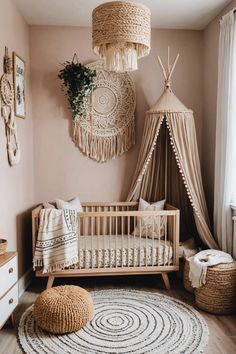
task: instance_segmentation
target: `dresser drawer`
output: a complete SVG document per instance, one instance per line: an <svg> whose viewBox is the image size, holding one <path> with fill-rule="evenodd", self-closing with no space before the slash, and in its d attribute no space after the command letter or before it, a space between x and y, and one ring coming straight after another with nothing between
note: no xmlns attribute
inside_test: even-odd
<svg viewBox="0 0 236 354"><path fill-rule="evenodd" d="M15 308L18 304L18 284L15 284L13 288L7 292L4 296L0 301L0 329L9 317Z"/></svg>
<svg viewBox="0 0 236 354"><path fill-rule="evenodd" d="M0 300L6 292L17 282L18 271L17 270L17 256L15 256L6 263L1 267L0 268Z"/></svg>

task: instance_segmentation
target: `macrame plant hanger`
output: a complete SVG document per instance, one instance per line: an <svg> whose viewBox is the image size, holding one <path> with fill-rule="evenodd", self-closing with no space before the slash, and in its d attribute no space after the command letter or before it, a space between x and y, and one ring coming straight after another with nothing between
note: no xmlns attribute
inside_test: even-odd
<svg viewBox="0 0 236 354"><path fill-rule="evenodd" d="M90 108L90 115L91 129L91 133L92 135L93 127L92 111L92 104L93 88L92 91L90 95L90 100L89 104ZM79 63L78 57L77 53L74 53L72 60L72 64L73 63L78 65Z"/></svg>
<svg viewBox="0 0 236 354"><path fill-rule="evenodd" d="M8 50L5 46L4 67L4 73L1 78L0 82L1 104L2 102L1 113L2 117L4 118L6 130L7 145L8 161L11 166L18 164L20 160L20 146L18 141L17 132L16 120L14 114L14 107L13 109L14 101L14 92L12 80L12 62L10 57L8 54Z"/></svg>
<svg viewBox="0 0 236 354"><path fill-rule="evenodd" d="M72 60L72 63L77 64L79 64L77 53L74 53Z"/></svg>

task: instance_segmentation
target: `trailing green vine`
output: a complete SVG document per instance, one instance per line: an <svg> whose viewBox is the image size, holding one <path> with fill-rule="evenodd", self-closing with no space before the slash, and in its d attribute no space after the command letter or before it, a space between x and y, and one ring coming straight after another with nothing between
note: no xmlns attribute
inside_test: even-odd
<svg viewBox="0 0 236 354"><path fill-rule="evenodd" d="M72 62L67 61L61 65L65 67L59 71L58 77L62 82L62 90L67 93L67 97L72 113L73 120L75 120L77 116L81 116L85 114L87 109L89 100L92 90L96 87L94 81L96 74L96 70L92 70L78 62L74 62L74 57Z"/></svg>

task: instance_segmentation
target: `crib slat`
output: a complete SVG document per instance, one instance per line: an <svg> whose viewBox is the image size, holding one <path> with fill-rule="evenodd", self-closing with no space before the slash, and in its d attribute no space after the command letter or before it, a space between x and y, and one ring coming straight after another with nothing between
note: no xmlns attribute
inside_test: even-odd
<svg viewBox="0 0 236 354"><path fill-rule="evenodd" d="M136 226L137 226L136 223L136 218L134 215L134 225L133 240L133 267L135 267L135 252L136 254L135 245L135 240Z"/></svg>
<svg viewBox="0 0 236 354"><path fill-rule="evenodd" d="M141 237L142 231L141 226L142 228L141 222L141 218L139 217L138 221L139 219L139 265L141 268Z"/></svg>
<svg viewBox="0 0 236 354"><path fill-rule="evenodd" d="M164 223L165 229L165 260L167 256L167 262L165 262L164 265L167 263L169 266L169 257L170 259L169 254L170 248L167 241L167 231L168 219L168 215L165 219L165 225Z"/></svg>
<svg viewBox="0 0 236 354"><path fill-rule="evenodd" d="M128 238L127 253L127 263L128 267L130 266L129 261L130 256L129 258L130 250L130 216L127 216L128 225L127 226L128 230L127 228Z"/></svg>
<svg viewBox="0 0 236 354"><path fill-rule="evenodd" d="M84 260L85 264L84 266L86 269L86 261L87 247L87 237L85 234L84 239L84 248L85 262ZM84 223L84 218L83 220L83 225Z"/></svg>
<svg viewBox="0 0 236 354"><path fill-rule="evenodd" d="M110 262L110 268L112 267L111 254L111 234L112 220L111 218L113 217L109 216L109 248Z"/></svg>
<svg viewBox="0 0 236 354"><path fill-rule="evenodd" d="M118 228L118 224L117 215L115 218L115 265L117 268L117 238ZM116 208L117 210L117 207Z"/></svg>
<svg viewBox="0 0 236 354"><path fill-rule="evenodd" d="M97 235L100 236L101 234L101 216L99 216L98 219L98 224ZM98 211L100 214L101 210L100 205L98 208Z"/></svg>
<svg viewBox="0 0 236 354"><path fill-rule="evenodd" d="M103 236L103 268L105 268L105 220L106 219L102 218L102 222Z"/></svg>
<svg viewBox="0 0 236 354"><path fill-rule="evenodd" d="M169 245L168 252L168 265L170 265L170 246L172 245ZM169 217L170 221L170 225L172 222L172 217ZM170 238L169 241L170 243ZM168 217L167 218L168 220Z"/></svg>
<svg viewBox="0 0 236 354"><path fill-rule="evenodd" d="M90 235L91 239L91 267L93 270L94 266L93 253L93 234L91 231L91 237ZM91 218L91 222L93 225L93 218Z"/></svg>
<svg viewBox="0 0 236 354"><path fill-rule="evenodd" d="M89 222L88 225L87 224L86 221L85 224L84 224L82 233L83 235L87 235L89 232ZM88 212L88 207L87 206L83 207L85 208L85 212ZM86 225L87 225L88 229L88 230L85 229Z"/></svg>
<svg viewBox="0 0 236 354"><path fill-rule="evenodd" d="M154 217L152 217L152 267L154 264Z"/></svg>
<svg viewBox="0 0 236 354"><path fill-rule="evenodd" d="M179 264L179 257L178 250L177 246L179 242L179 218L178 220L176 216L173 219L173 241L172 239L173 245L173 265L178 266Z"/></svg>
<svg viewBox="0 0 236 354"><path fill-rule="evenodd" d="M99 241L100 239L100 235L102 235L101 230L101 218L104 216L99 216L98 219L98 227L97 232L98 248L98 268L102 268L100 266L100 245ZM101 213L101 206L98 206L98 213Z"/></svg>
<svg viewBox="0 0 236 354"><path fill-rule="evenodd" d="M106 222L106 233L108 236L109 232L109 218L107 215ZM107 206L107 211L108 213L109 209Z"/></svg>
<svg viewBox="0 0 236 354"><path fill-rule="evenodd" d="M79 218L78 231L78 261L79 269L81 269L80 255L81 245L79 244L81 244L80 240L81 242L81 225L82 219L80 220Z"/></svg>
<svg viewBox="0 0 236 354"><path fill-rule="evenodd" d="M121 230L122 234L121 239L121 266L123 269L123 258L124 244L123 246L124 240L124 218L122 215L121 220ZM123 206L122 209L123 211Z"/></svg>
<svg viewBox="0 0 236 354"><path fill-rule="evenodd" d="M99 236L96 232L97 242L97 268L99 269L100 268L99 259ZM96 225L97 227L98 225L98 219ZM96 219L100 218L100 216L99 217L98 215Z"/></svg>
<svg viewBox="0 0 236 354"><path fill-rule="evenodd" d="M147 254L148 250L147 245L147 223L145 226L145 264L147 267Z"/></svg>
<svg viewBox="0 0 236 354"><path fill-rule="evenodd" d="M158 240L158 246L157 253L158 251L157 265L160 265L160 254L161 250L160 246L161 247L160 243L161 237L161 220L162 216L158 216L158 237L159 235Z"/></svg>
<svg viewBox="0 0 236 354"><path fill-rule="evenodd" d="M175 254L174 253L173 264L174 265L179 267L179 251L178 247L179 243L179 211L178 211L174 218L175 222L175 226L173 235L173 246Z"/></svg>
<svg viewBox="0 0 236 354"><path fill-rule="evenodd" d="M95 221L93 215L90 219L90 224L91 236L93 240L94 234L94 228L95 224L94 226ZM92 269L94 266L93 255L91 255L92 259ZM94 250L95 256L96 258L96 249Z"/></svg>

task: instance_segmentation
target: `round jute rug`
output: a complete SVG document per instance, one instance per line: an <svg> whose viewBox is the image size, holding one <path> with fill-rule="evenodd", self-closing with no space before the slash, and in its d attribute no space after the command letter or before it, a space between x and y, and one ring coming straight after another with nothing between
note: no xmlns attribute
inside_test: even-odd
<svg viewBox="0 0 236 354"><path fill-rule="evenodd" d="M208 339L208 327L200 314L192 307L180 301L159 293L154 293L142 291L111 289L113 290L103 290L91 292L93 298L95 311L93 320L85 327L78 332L62 335L55 335L47 333L37 326L33 317L32 306L25 311L20 321L18 333L20 343L25 353L30 354L34 353L43 354L62 354L66 353L75 354L126 354L130 353L141 354L148 354L152 353L159 354L203 353Z"/></svg>

